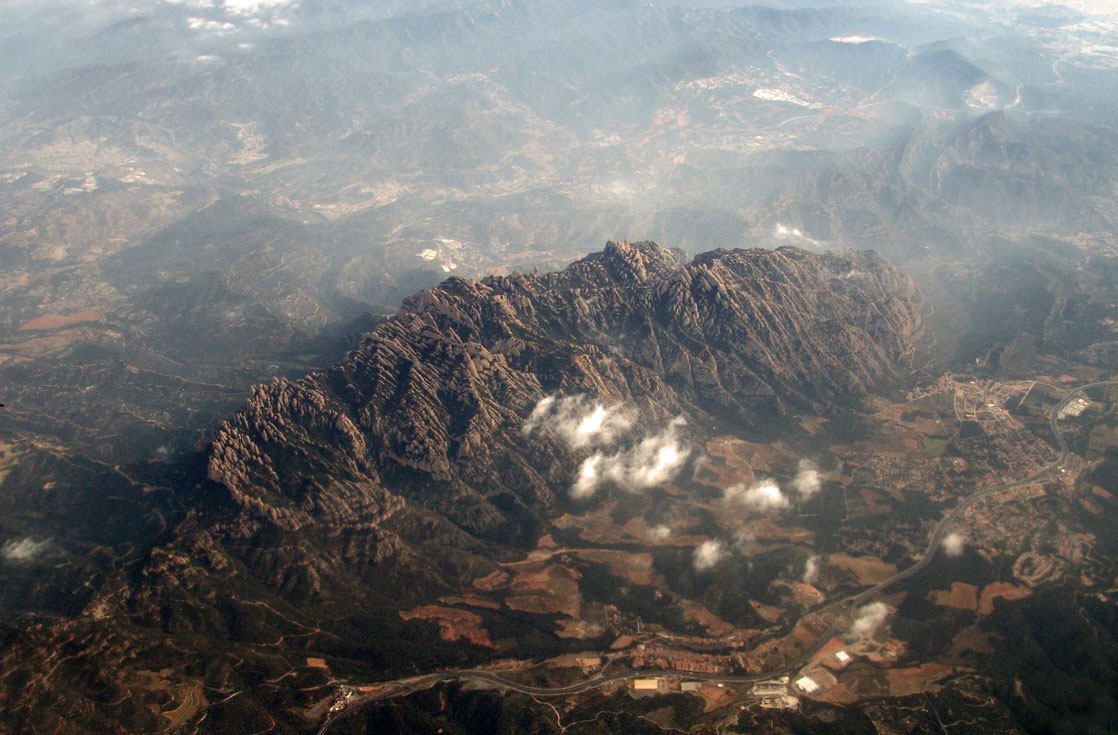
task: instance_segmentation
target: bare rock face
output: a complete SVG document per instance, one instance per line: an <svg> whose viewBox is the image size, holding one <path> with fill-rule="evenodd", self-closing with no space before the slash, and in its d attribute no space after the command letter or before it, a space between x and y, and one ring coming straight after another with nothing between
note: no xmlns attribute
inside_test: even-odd
<svg viewBox="0 0 1118 735"><path fill-rule="evenodd" d="M210 478L224 486L247 518L291 531L309 526L333 534L373 533L410 501L440 514L471 533L497 530L512 512L546 508L563 481L567 453L555 437L523 438L519 428L536 403L548 393L587 394L606 402L629 401L651 421L682 412L707 412L750 426L791 406L821 406L860 394L889 375L923 328L911 281L871 253L817 255L793 248L708 252L688 263L651 243L613 243L557 273L464 280L456 277L406 300L397 316L365 336L360 346L329 370L293 382L279 379L255 389L244 411L222 426L213 442L208 469ZM384 537L365 556L391 553L396 544Z"/></svg>

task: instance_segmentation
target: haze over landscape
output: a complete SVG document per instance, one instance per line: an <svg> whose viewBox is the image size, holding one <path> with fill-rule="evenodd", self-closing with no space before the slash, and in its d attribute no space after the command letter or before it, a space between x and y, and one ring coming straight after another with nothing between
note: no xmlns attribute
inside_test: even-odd
<svg viewBox="0 0 1118 735"><path fill-rule="evenodd" d="M1118 9L1108 2L604 0L380 0L0 0L0 732L363 733L1108 732L1118 725L1118 377Z"/></svg>

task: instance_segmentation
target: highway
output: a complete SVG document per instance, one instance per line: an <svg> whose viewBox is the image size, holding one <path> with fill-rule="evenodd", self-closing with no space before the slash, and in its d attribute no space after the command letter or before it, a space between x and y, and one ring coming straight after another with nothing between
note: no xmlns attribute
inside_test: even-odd
<svg viewBox="0 0 1118 735"><path fill-rule="evenodd" d="M849 623L849 613L868 601L877 594L892 585L918 574L931 563L951 524L968 508L982 499L1035 482L1065 465L1071 452L1058 425L1058 417L1063 408L1090 389L1106 386L1118 386L1118 379L1087 384L1068 392L1054 408L1049 417L1050 428L1057 442L1060 453L1057 459L1023 479L1009 482L975 493L961 501L939 521L932 533L925 552L919 561L872 587L826 606L846 607L822 635L814 647L782 668L747 676L737 676L654 669L624 671L595 677L564 687L551 688L530 686L509 680L490 671L469 669L441 672L399 682L401 687L355 701L328 719L318 731L318 735L324 735L336 721L373 702L405 695L445 682L456 681L476 681L490 683L508 690L536 697L557 697L575 695L618 681L665 676L684 676L689 679L728 684L742 684L765 680L792 673L811 661L822 648Z"/></svg>
<svg viewBox="0 0 1118 735"><path fill-rule="evenodd" d="M741 684L766 680L798 666L788 666L780 672L766 672L753 675L741 676L695 672L682 672L678 670L650 669L635 671L620 671L616 673L594 677L578 683L564 687L551 688L531 686L512 681L489 671L471 669L441 672L399 682L401 687L357 700L327 720L319 730L317 735L324 735L337 720L349 715L361 708L375 702L407 695L441 683L453 681L476 681L490 683L508 690L536 697L557 697L575 695L616 682L639 678L685 675L688 679L727 684Z"/></svg>

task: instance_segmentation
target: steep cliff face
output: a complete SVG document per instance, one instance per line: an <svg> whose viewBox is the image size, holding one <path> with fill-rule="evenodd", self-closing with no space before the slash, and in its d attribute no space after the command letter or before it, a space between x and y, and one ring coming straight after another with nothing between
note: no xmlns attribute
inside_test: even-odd
<svg viewBox="0 0 1118 735"><path fill-rule="evenodd" d="M791 404L820 405L860 394L888 375L922 329L911 281L870 253L819 256L795 249L708 252L688 263L651 243L607 243L606 248L556 273L450 281L407 299L396 317L365 336L360 346L330 370L295 381L277 380L255 389L245 410L223 426L214 439L208 470L248 515L291 531L311 524L337 533L376 528L402 508L406 498L441 514L472 533L494 531L512 514L544 509L570 480L570 456L557 436L523 437L520 427L537 402L549 393L584 394L608 404L626 401L652 422L683 412L719 415L748 425Z"/></svg>

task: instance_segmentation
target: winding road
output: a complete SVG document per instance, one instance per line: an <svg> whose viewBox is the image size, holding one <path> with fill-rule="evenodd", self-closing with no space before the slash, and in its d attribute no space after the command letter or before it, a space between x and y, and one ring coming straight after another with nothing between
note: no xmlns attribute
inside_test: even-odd
<svg viewBox="0 0 1118 735"><path fill-rule="evenodd" d="M340 719L371 703L406 695L441 683L455 681L472 681L489 683L508 690L536 697L557 697L575 695L616 682L630 679L685 675L689 679L728 684L742 684L765 680L792 673L811 661L818 653L849 621L849 613L889 586L918 574L931 563L951 524L972 505L985 498L1035 482L1065 465L1071 452L1058 425L1060 412L1069 404L1090 389L1107 386L1118 386L1118 379L1087 384L1066 393L1049 415L1049 424L1060 451L1058 458L1025 478L1001 484L976 493L961 501L938 522L933 531L923 556L917 562L876 585L827 606L845 607L822 635L815 646L801 656L778 669L747 676L737 676L654 669L632 670L597 676L569 686L552 688L531 686L512 681L490 671L469 669L440 672L398 682L399 687L357 700L331 716L319 729L318 735L323 735Z"/></svg>

